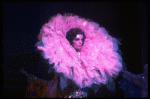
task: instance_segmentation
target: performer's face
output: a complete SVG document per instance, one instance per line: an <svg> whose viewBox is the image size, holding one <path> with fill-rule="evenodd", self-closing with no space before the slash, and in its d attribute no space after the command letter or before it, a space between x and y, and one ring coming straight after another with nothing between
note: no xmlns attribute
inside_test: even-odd
<svg viewBox="0 0 150 99"><path fill-rule="evenodd" d="M80 51L82 47L83 41L83 35L81 34L77 34L74 40L73 39L73 43L72 46L78 51Z"/></svg>

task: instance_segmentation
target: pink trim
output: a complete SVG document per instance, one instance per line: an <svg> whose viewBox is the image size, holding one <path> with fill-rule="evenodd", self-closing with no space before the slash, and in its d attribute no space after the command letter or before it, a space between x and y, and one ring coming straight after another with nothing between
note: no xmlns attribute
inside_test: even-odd
<svg viewBox="0 0 150 99"><path fill-rule="evenodd" d="M45 59L49 59L49 64L55 63L54 69L55 67L56 72L65 74L66 77L72 79L78 86L82 88L88 86L90 86L95 83L95 84L99 84L101 83L106 84L108 80L108 76L106 75L106 71L109 76L113 77L114 74L116 77L121 70L122 68L122 60L121 56L117 53L118 47L118 43L119 43L115 38L111 37L105 29L104 27L99 27L99 25L98 24L94 22L90 22L84 19L80 18L76 15L74 16L70 15L66 15L62 16L61 14L57 14L57 16L55 16L47 23L42 27L40 35L40 40L44 43L44 47L37 46L39 47L36 47L44 52L44 57ZM80 54L81 54L81 59L84 65L84 68L81 67L79 62L78 59L78 55L74 48L72 47L65 37L68 30L72 28L76 28L77 27L81 29L85 32L86 38ZM96 71L97 68L101 73L101 75L97 72ZM73 72L71 71L71 67L73 67ZM96 77L97 81L93 79Z"/></svg>

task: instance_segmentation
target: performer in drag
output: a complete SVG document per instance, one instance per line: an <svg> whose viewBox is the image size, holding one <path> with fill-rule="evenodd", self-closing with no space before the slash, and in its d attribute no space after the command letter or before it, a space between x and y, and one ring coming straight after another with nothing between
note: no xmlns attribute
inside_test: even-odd
<svg viewBox="0 0 150 99"><path fill-rule="evenodd" d="M49 64L53 64L54 62L54 66L55 72L59 73L60 79L60 84L61 90L63 90L67 87L69 86L71 87L69 93L70 97L72 95L74 96L77 91L82 92L83 92L83 97L87 97L88 92L86 88L91 88L96 92L98 89L94 88L95 85L98 88L103 84L107 84L109 88L109 82L113 82L113 79L117 77L122 68L122 60L121 56L117 53L118 49L118 43L117 39L114 38L109 35L105 29L105 28L101 27L96 23L87 21L86 19L80 18L76 15L72 15L70 14L62 16L61 14L57 14L57 16L52 17L48 23L47 23L43 26L39 35L39 39L43 44L43 46L37 46L38 49L43 51L43 57L49 61ZM84 92L85 89L87 92Z"/></svg>
<svg viewBox="0 0 150 99"><path fill-rule="evenodd" d="M56 14L58 15L52 17L48 22L43 25L39 35L38 36L39 41L36 43L37 49L42 51L42 55L44 59L48 60L50 71L51 73L51 69L54 69L54 71L57 75L56 79L60 79L56 82L58 87L57 86L58 93L55 97L62 98L74 98L72 97L81 98L86 98L90 96L91 94L90 90L92 90L95 92L92 94L96 94L100 87L104 85L110 90L113 92L115 89L114 79L117 77L122 69L122 58L120 54L118 53L119 49L118 45L120 42L115 38L109 35L105 28L100 26L95 22L90 21L73 14L66 14L62 15L60 14ZM95 95L92 96L95 97Z"/></svg>

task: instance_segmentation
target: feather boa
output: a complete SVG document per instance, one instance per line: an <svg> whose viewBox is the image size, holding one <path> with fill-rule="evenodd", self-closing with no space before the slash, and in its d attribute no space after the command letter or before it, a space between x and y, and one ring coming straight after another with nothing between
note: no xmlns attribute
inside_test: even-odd
<svg viewBox="0 0 150 99"><path fill-rule="evenodd" d="M66 77L73 80L80 88L89 87L90 87L94 84L107 84L109 77L113 77L118 75L122 68L122 57L116 52L120 49L118 49L118 43L119 43L116 38L111 37L105 29L105 28L101 27L96 23L95 22L91 22L83 18L81 18L76 15L66 15L57 14L57 15L51 18L48 23L45 23L42 28L39 35L39 39L43 44L43 46L38 45L37 47L38 49L43 51L43 56L44 58L49 60L49 64L55 63L54 68L58 73L63 73L65 77ZM80 53L80 58L83 64L82 66L79 61L79 56L76 51L70 44L68 40L66 38L66 33L72 28L79 28L83 30L86 36L86 38L84 44ZM84 68L81 67L84 65Z"/></svg>

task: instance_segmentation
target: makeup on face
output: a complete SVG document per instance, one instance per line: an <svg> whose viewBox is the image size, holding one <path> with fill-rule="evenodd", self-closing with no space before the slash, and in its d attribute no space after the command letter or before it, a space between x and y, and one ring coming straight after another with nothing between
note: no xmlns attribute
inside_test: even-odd
<svg viewBox="0 0 150 99"><path fill-rule="evenodd" d="M83 35L81 34L77 34L75 39L73 41L73 47L77 50L81 50L83 41Z"/></svg>
<svg viewBox="0 0 150 99"><path fill-rule="evenodd" d="M79 38L75 38L76 41L81 40ZM83 43L83 39L81 39L82 41Z"/></svg>

